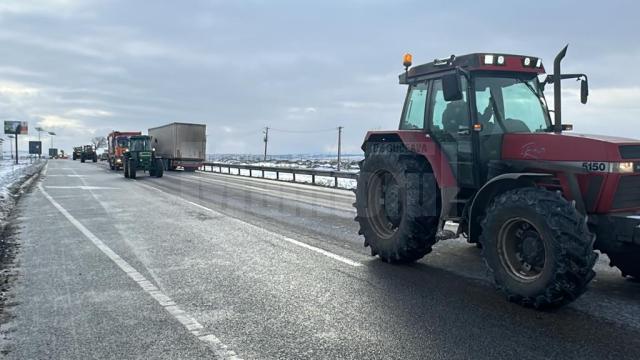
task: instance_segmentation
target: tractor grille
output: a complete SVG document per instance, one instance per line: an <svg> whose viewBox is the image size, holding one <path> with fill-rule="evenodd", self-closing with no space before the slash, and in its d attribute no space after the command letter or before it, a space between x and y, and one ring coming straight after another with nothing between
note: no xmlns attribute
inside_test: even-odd
<svg viewBox="0 0 640 360"><path fill-rule="evenodd" d="M623 145L619 147L620 154L622 159L636 159L640 158L640 145Z"/></svg>
<svg viewBox="0 0 640 360"><path fill-rule="evenodd" d="M617 189L614 198L612 207L615 209L619 209L640 208L640 176L632 176L622 176L619 181Z"/></svg>

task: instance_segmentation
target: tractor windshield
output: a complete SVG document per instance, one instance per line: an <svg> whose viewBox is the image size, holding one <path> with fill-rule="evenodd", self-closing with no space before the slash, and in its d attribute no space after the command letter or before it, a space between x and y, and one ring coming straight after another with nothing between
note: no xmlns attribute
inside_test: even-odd
<svg viewBox="0 0 640 360"><path fill-rule="evenodd" d="M130 151L151 151L151 147L150 140L148 139L135 139L131 138L129 143L130 147Z"/></svg>
<svg viewBox="0 0 640 360"><path fill-rule="evenodd" d="M538 80L536 76L528 78L489 76L476 76L475 81L475 87L476 105L483 128L483 133L532 132L544 132L549 131L551 123L543 96L538 87Z"/></svg>

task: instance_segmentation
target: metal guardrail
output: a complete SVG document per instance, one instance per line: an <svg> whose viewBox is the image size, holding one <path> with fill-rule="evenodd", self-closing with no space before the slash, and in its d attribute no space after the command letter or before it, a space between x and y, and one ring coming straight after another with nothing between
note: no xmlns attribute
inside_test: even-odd
<svg viewBox="0 0 640 360"><path fill-rule="evenodd" d="M271 166L243 165L214 162L205 162L200 168L201 171L210 172L218 172L224 174L228 174L242 176L248 176L241 174L241 170L249 170L249 177L254 177L253 172L260 172L260 178L267 178L264 173L275 173L275 180L303 183L309 183L296 180L296 175L304 175L311 176L311 185L327 186L316 182L316 177L327 178L333 178L333 187L339 187L338 179L357 179L358 173L353 172L311 169L275 167ZM280 174L292 174L292 180L282 180ZM233 174L230 169L237 169Z"/></svg>

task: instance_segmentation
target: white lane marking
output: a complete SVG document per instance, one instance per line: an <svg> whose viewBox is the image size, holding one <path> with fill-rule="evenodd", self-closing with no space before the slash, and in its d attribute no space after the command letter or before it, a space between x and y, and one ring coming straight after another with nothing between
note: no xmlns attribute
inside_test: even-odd
<svg viewBox="0 0 640 360"><path fill-rule="evenodd" d="M49 177L86 177L86 175L82 175L62 174L50 174Z"/></svg>
<svg viewBox="0 0 640 360"><path fill-rule="evenodd" d="M219 356L225 359L241 360L233 350L229 350L216 336L205 331L203 326L194 318L182 310L170 297L165 294L116 253L74 217L45 191L43 186L39 183L38 187L42 193L57 210L99 249L159 304L192 334L202 341L211 346L215 353Z"/></svg>
<svg viewBox="0 0 640 360"><path fill-rule="evenodd" d="M175 195L166 192L158 188L146 184L138 183L139 185L179 199L191 205L212 213L218 216L222 216L250 227L269 234L275 237L290 243L307 249L318 253L351 266L356 267L362 266L361 263L342 256L328 251L305 243L282 235L265 229L256 225L241 220L233 217L229 217L214 210L194 202L187 200Z"/></svg>
<svg viewBox="0 0 640 360"><path fill-rule="evenodd" d="M46 188L51 189L72 189L91 190L119 190L120 188L111 187L107 187L93 186L79 185L81 186L46 186Z"/></svg>
<svg viewBox="0 0 640 360"><path fill-rule="evenodd" d="M357 267L362 266L362 264L358 262L325 250L305 243L282 235L268 231L263 228L257 226L243 221L235 218L231 218L242 223L250 226L256 229L267 232L280 238L283 240L295 245L299 246L318 253L328 257L352 266ZM192 205L216 214L217 215L222 215L211 209L204 206L188 200L183 200Z"/></svg>
<svg viewBox="0 0 640 360"><path fill-rule="evenodd" d="M325 199L316 198L312 196L299 194L291 195L285 192L286 188L281 191L273 190L242 184L212 179L205 179L198 177L174 176L170 176L171 178L193 183L203 182L211 184L218 184L242 190L244 189L253 190L260 194L266 194L281 199L287 197L288 200L295 200L296 202L303 203L308 205L325 207L326 208L351 213L356 211L350 204L345 207L336 206L335 203Z"/></svg>

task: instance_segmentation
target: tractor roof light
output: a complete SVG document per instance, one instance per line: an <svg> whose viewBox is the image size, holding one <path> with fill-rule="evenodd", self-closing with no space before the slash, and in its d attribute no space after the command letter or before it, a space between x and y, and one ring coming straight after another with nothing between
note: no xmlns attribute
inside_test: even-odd
<svg viewBox="0 0 640 360"><path fill-rule="evenodd" d="M505 61L505 60L504 56L498 56L497 59L497 64L500 65L504 65Z"/></svg>
<svg viewBox="0 0 640 360"><path fill-rule="evenodd" d="M486 54L485 56L484 54L484 64L487 65L493 65L494 63L494 56L490 54Z"/></svg>
<svg viewBox="0 0 640 360"><path fill-rule="evenodd" d="M405 53L403 57L403 65L405 68L409 68L412 64L412 54L408 53Z"/></svg>
<svg viewBox="0 0 640 360"><path fill-rule="evenodd" d="M542 65L541 59L539 57L536 62L536 68L540 68Z"/></svg>

